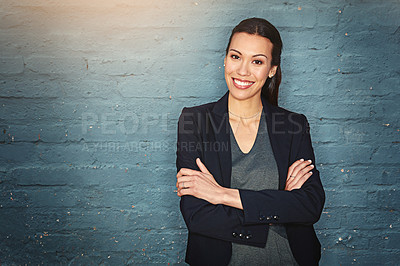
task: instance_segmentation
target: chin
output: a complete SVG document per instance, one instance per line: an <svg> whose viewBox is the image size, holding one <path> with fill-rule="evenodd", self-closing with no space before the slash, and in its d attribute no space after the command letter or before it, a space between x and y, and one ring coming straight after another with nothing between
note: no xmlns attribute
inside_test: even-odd
<svg viewBox="0 0 400 266"><path fill-rule="evenodd" d="M261 88L258 92L254 92L254 91L249 89L245 90L244 90L239 89L235 87L233 88L229 88L229 91L233 98L240 100L245 100L250 99L256 97L260 97L261 93Z"/></svg>

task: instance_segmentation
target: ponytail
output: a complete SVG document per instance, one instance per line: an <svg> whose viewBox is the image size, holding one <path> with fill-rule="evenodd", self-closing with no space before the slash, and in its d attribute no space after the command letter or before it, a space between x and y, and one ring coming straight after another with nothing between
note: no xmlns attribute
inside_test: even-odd
<svg viewBox="0 0 400 266"><path fill-rule="evenodd" d="M278 100L279 88L281 81L281 69L279 64L278 66L275 74L272 78L268 78L265 83L262 89L262 96L271 104L277 106L278 104Z"/></svg>

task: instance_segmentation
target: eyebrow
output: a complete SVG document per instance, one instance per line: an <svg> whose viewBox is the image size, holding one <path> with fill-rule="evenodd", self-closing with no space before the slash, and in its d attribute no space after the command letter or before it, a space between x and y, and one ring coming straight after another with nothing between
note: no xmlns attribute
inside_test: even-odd
<svg viewBox="0 0 400 266"><path fill-rule="evenodd" d="M242 55L242 53L235 49L232 48L228 51L233 51L241 55ZM269 58L265 55L263 54L255 54L257 55L253 55L252 57L263 56L267 58L267 59Z"/></svg>

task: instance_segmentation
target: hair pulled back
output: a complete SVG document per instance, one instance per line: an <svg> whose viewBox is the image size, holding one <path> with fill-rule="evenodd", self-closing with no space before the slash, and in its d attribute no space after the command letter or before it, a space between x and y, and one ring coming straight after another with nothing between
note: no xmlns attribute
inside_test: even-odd
<svg viewBox="0 0 400 266"><path fill-rule="evenodd" d="M273 45L272 54L272 59L271 66L277 66L277 70L275 75L271 78L268 77L262 89L262 96L264 96L270 104L274 105L278 105L278 100L279 88L281 81L281 66L280 68L282 45L282 41L280 35L278 31L271 23L264 19L260 18L250 18L242 21L233 29L226 49L226 55L228 53L232 38L235 33L239 33L244 32L250 34L258 35L266 38L270 40Z"/></svg>

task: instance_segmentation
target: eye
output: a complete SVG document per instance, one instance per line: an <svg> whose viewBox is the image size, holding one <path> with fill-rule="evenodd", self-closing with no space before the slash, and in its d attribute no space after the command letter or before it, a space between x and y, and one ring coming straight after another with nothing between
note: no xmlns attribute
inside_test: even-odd
<svg viewBox="0 0 400 266"><path fill-rule="evenodd" d="M231 57L233 59L239 59L239 56L234 54L232 54Z"/></svg>
<svg viewBox="0 0 400 266"><path fill-rule="evenodd" d="M260 60L255 60L252 62L258 65L262 65L264 63Z"/></svg>

